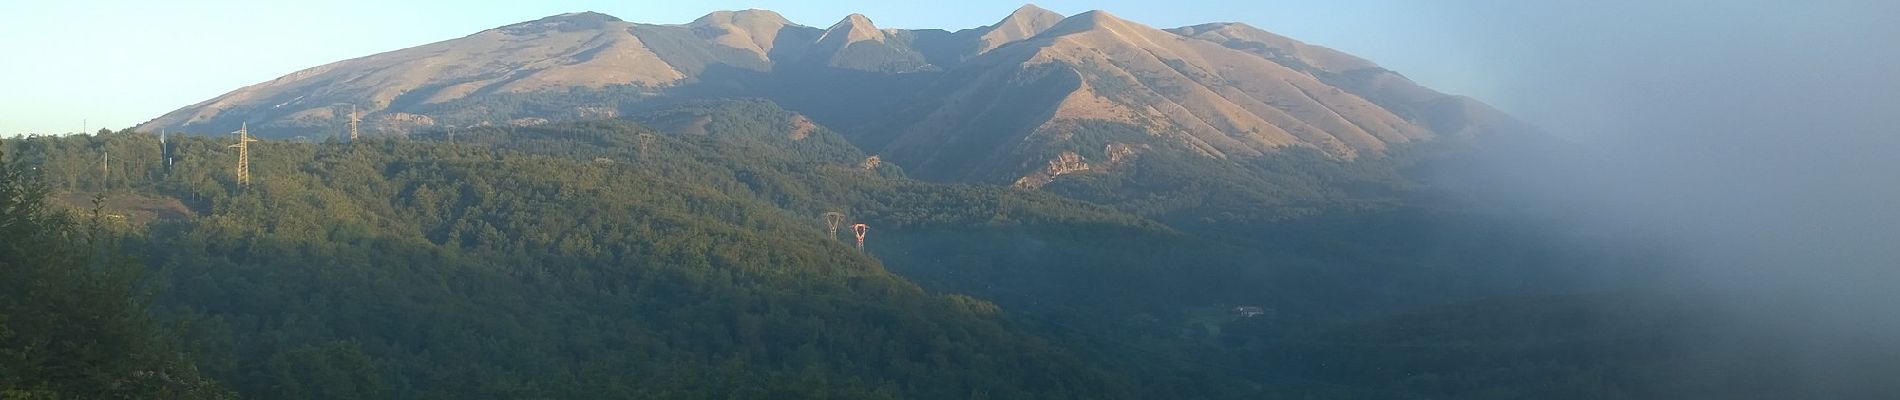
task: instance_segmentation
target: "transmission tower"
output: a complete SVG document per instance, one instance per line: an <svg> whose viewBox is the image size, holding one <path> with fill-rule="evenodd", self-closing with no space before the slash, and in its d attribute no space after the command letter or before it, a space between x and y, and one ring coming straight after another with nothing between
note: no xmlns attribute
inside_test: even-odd
<svg viewBox="0 0 1900 400"><path fill-rule="evenodd" d="M349 121L349 138L352 143L358 140L358 127L361 120L355 105L352 103Z"/></svg>
<svg viewBox="0 0 1900 400"><path fill-rule="evenodd" d="M654 134L650 133L640 133L638 136L638 146L640 154L642 157L648 156L649 149L656 138ZM833 230L835 231L835 226Z"/></svg>
<svg viewBox="0 0 1900 400"><path fill-rule="evenodd" d="M850 225L855 234L857 242L857 247L861 252L864 247L864 242L868 229L868 225L862 223Z"/></svg>
<svg viewBox="0 0 1900 400"><path fill-rule="evenodd" d="M250 183L250 176L248 162L248 143L258 141L248 136L247 123L241 123L241 129L235 132L239 137L238 143L226 147L239 149L239 158L236 169L236 174L238 182L241 186L248 186Z"/></svg>
<svg viewBox="0 0 1900 400"><path fill-rule="evenodd" d="M160 160L164 169L169 172L171 165L171 159L168 145L166 141L166 130L162 128L160 138L161 156Z"/></svg>
<svg viewBox="0 0 1900 400"><path fill-rule="evenodd" d="M844 213L834 211L832 212L827 212L823 214L827 225L828 238L836 241L836 237L838 229L845 218Z"/></svg>

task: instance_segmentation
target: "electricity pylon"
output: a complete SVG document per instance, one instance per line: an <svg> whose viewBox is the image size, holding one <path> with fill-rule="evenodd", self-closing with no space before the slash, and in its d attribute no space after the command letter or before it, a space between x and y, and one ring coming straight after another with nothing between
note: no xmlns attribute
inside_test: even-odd
<svg viewBox="0 0 1900 400"><path fill-rule="evenodd" d="M239 140L237 144L226 146L230 148L237 148L239 152L239 158L236 169L236 173L238 182L241 186L249 186L250 182L250 176L248 164L248 143L258 141L248 136L247 123L241 123L241 129L235 132L239 136Z"/></svg>
<svg viewBox="0 0 1900 400"><path fill-rule="evenodd" d="M834 212L827 212L823 214L827 225L828 238L835 240L838 229L841 225L845 218L844 213L832 211Z"/></svg>
<svg viewBox="0 0 1900 400"><path fill-rule="evenodd" d="M167 135L166 130L162 128L160 136L160 144L161 156L160 161L164 170L168 173L171 167L171 157L166 139Z"/></svg>
<svg viewBox="0 0 1900 400"><path fill-rule="evenodd" d="M857 242L857 247L861 252L864 247L864 242L868 229L868 225L862 223L851 225L852 230L855 234Z"/></svg>
<svg viewBox="0 0 1900 400"><path fill-rule="evenodd" d="M355 105L351 104L351 111L349 119L349 138L352 143L358 140L358 127L361 120Z"/></svg>
<svg viewBox="0 0 1900 400"><path fill-rule="evenodd" d="M637 135L638 144L638 149L642 157L646 157L649 156L649 150L656 138L654 134L650 133L644 133L644 132Z"/></svg>

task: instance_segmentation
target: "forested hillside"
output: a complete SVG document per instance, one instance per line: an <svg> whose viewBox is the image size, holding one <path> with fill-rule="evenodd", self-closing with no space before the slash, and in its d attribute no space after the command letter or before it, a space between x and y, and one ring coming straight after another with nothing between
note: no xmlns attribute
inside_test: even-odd
<svg viewBox="0 0 1900 400"><path fill-rule="evenodd" d="M150 304L208 376L250 398L1259 398L1267 395L1343 398L1575 393L1587 398L1649 376L1585 377L1561 386L1476 368L1467 375L1387 383L1370 374L1404 361L1382 341L1342 347L1328 338L1404 329L1412 312L1459 315L1477 326L1509 323L1465 302L1591 290L1569 273L1582 265L1643 262L1645 254L1568 250L1552 227L1485 217L1437 202L1406 173L1415 159L1320 160L1294 153L1225 175L1213 164L1183 164L1146 173L1181 172L1179 188L1134 190L1112 180L1051 191L913 181L892 164L876 164L837 134L765 101L718 101L645 108L618 120L526 127L489 127L342 143L253 142L252 185L235 182L230 138L172 137L166 166L156 135L132 132L6 140L7 162L47 181L69 208L100 195L108 227L124 237L111 248L137 258L156 294ZM864 252L855 249L848 230L829 238L820 215L833 210L870 227ZM1558 356L1539 359L1558 368L1606 368L1618 361ZM1243 192L1217 185L1234 175L1284 177ZM1356 360L1356 367L1311 368L1314 358ZM1515 348L1479 346L1473 352L1511 357ZM1478 330L1448 331L1442 341L1458 342Z"/></svg>
<svg viewBox="0 0 1900 400"><path fill-rule="evenodd" d="M198 367L182 352L175 331L156 321L146 310L145 267L119 251L119 235L108 226L112 221L96 206L83 216L66 210L50 201L52 193L31 167L17 163L0 163L0 399L94 398L99 399L229 399L229 391L201 375ZM0 161L6 161L5 152L0 150Z"/></svg>
<svg viewBox="0 0 1900 400"><path fill-rule="evenodd" d="M166 173L158 163L125 162L119 178L102 179L95 168L61 169L49 161L41 171L69 189L124 195L178 197L190 208L188 216L129 226L126 245L167 282L157 308L168 318L188 319L206 371L252 398L424 397L428 398L821 397L1126 397L1131 387L1108 371L1080 363L1060 349L1008 327L993 304L967 297L930 294L892 274L848 244L824 237L815 219L794 218L769 202L729 193L774 191L763 169L801 168L842 181L881 181L877 174L847 166L789 161L800 150L714 155L768 149L737 138L663 135L642 155L638 146L599 146L601 153L575 159L493 149L471 143L390 140L336 145L265 142L254 146L254 185L235 186L216 150L222 139L174 138L180 161ZM117 133L90 137L28 139L8 147L28 159L62 160L105 147L123 152L122 160L137 160L132 149L159 149L150 135ZM585 140L636 140L645 129L618 122L534 131L579 152ZM934 218L893 208L873 220L927 225ZM881 196L933 198L897 184ZM470 142L506 140L502 131L461 137ZM698 157L714 157L729 166L714 170Z"/></svg>

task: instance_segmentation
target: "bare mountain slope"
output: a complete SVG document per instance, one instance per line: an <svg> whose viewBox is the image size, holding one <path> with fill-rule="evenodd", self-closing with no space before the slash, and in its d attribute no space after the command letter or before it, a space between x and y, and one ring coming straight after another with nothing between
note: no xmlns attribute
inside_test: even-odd
<svg viewBox="0 0 1900 400"><path fill-rule="evenodd" d="M977 47L973 54L980 54L1004 45L1033 37L1053 27L1064 19L1062 15L1031 5L1026 5L996 24L977 29L974 33L978 34Z"/></svg>
<svg viewBox="0 0 1900 400"><path fill-rule="evenodd" d="M797 28L805 28L791 22L775 12L757 9L737 11L716 11L687 24L699 36L719 45L751 52L762 61L771 61L771 55L778 46L781 31Z"/></svg>
<svg viewBox="0 0 1900 400"><path fill-rule="evenodd" d="M1035 188L1064 174L1113 168L1154 150L1181 151L1209 159L1245 159L1296 147L1312 149L1341 160L1385 153L1391 146L1446 136L1468 137L1517 128L1508 117L1474 100L1435 92L1365 60L1236 23L1211 24L1161 30L1095 11L1067 17L1030 5L989 26L958 31L884 29L856 13L824 29L794 24L771 10L719 11L681 25L638 24L597 13L564 14L484 31L466 37L319 66L245 88L156 118L139 129L220 133L247 122L266 137L304 136L319 139L342 132L350 105L364 114L370 134L394 134L453 126L539 123L552 120L615 117L651 100L702 97L757 97L771 99L849 135L859 146L931 179L1012 182Z"/></svg>
<svg viewBox="0 0 1900 400"><path fill-rule="evenodd" d="M1371 95L1420 108L1454 98L1421 88L1394 74L1332 79L1366 70L1383 71L1371 63L1326 49L1297 47L1297 42L1282 41L1282 47L1306 50L1312 63L1343 71L1312 70L1246 50L1254 47L1196 30L1162 31L1096 11L1070 17L1031 38L1001 47L952 69L905 112L892 115L872 130L890 136L863 140L901 164L915 164L924 176L949 179L1004 180L1022 172L1041 173L1043 165L1057 165L1092 152L1106 158L1106 146L1068 156L1052 149L1070 148L1077 130L1096 123L1125 124L1148 132L1149 138L1122 138L1122 145L1179 144L1211 158L1258 156L1291 146L1314 148L1341 159L1381 153L1391 145L1433 138L1439 125L1465 127L1453 135L1490 129L1479 116L1401 115L1367 98ZM1360 87L1344 88L1327 80L1349 81ZM1260 31L1256 41L1279 38Z"/></svg>
<svg viewBox="0 0 1900 400"><path fill-rule="evenodd" d="M399 111L379 112L399 103L420 104L445 102L483 94L562 90L572 87L597 88L615 84L658 85L676 81L684 77L625 29L634 25L596 12L560 15L480 32L470 36L316 67L241 89L165 115L141 125L140 129L202 130L203 125L220 132L242 120L269 128L332 124L349 105L382 119L413 118Z"/></svg>
<svg viewBox="0 0 1900 400"><path fill-rule="evenodd" d="M1469 137L1497 130L1527 130L1501 112L1473 99L1461 96L1450 96L1419 85L1404 76L1366 60L1329 48L1307 44L1240 23L1215 23L1172 29L1168 31L1184 36L1208 41L1263 57L1374 102L1396 114L1428 125L1435 133L1465 137Z"/></svg>

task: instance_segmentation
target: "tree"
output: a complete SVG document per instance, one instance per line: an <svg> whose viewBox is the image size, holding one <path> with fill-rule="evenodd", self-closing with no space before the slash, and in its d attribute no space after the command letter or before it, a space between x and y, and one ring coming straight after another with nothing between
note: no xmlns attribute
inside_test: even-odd
<svg viewBox="0 0 1900 400"><path fill-rule="evenodd" d="M163 333L136 297L138 265L114 253L109 233L95 213L94 224L86 227L68 213L49 209L46 188L30 171L14 164L0 164L0 398L13 399L97 398L103 399L169 398L178 399L228 399L231 394L198 374L195 366L161 338Z"/></svg>

